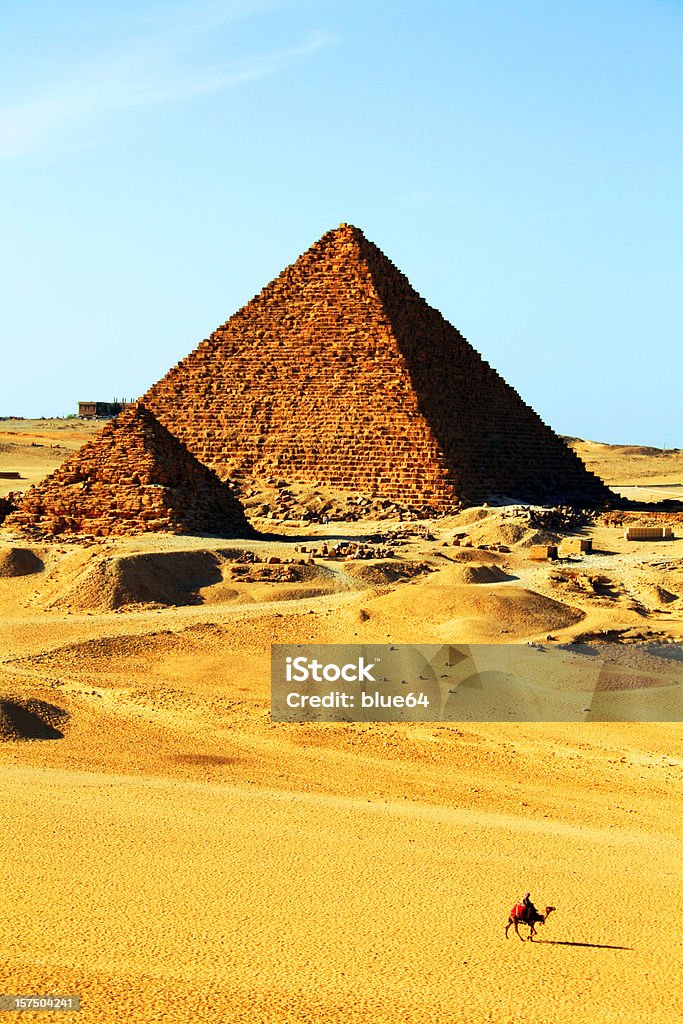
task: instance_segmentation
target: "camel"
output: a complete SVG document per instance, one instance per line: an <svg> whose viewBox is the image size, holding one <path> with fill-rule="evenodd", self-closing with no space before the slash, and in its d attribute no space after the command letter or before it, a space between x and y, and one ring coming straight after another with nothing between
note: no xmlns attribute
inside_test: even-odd
<svg viewBox="0 0 683 1024"><path fill-rule="evenodd" d="M512 924L520 941L524 941L518 930L519 923L524 923L530 927L529 941L533 941L533 938L536 933L535 928L535 924L539 923L544 924L550 913L557 908L547 905L543 914L535 910L524 906L523 904L515 904L510 913L509 919L505 929L505 936L508 937L508 931Z"/></svg>

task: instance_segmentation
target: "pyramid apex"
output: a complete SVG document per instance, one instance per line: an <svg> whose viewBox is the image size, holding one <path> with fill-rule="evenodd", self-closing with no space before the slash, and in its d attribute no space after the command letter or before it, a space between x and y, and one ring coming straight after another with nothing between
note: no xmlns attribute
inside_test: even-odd
<svg viewBox="0 0 683 1024"><path fill-rule="evenodd" d="M344 222L326 232L251 301L143 396L155 415L203 462L219 471L235 470L256 479L277 475L297 484L325 479L335 488L429 510L503 494L526 500L566 499L601 502L609 495L604 486L591 480L580 461L443 317L423 300L391 260L357 226Z"/></svg>
<svg viewBox="0 0 683 1024"><path fill-rule="evenodd" d="M352 223L342 221L337 228L333 228L329 230L318 240L321 242L325 239L331 239L336 242L340 240L345 243L351 240L356 241L365 240L365 236L362 230Z"/></svg>

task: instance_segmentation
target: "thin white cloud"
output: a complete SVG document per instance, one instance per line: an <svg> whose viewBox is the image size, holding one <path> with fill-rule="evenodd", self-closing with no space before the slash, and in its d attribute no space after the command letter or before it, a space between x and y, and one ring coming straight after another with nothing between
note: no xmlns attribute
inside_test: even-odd
<svg viewBox="0 0 683 1024"><path fill-rule="evenodd" d="M265 11L272 3L209 3L199 11L181 9L157 31L78 67L38 95L0 107L0 158L21 157L46 148L51 149L62 139L78 133L111 112L181 101L225 90L240 83L272 75L299 61L311 56L336 42L336 36L318 30L298 45L226 61L209 67L192 52L195 46L226 22Z"/></svg>

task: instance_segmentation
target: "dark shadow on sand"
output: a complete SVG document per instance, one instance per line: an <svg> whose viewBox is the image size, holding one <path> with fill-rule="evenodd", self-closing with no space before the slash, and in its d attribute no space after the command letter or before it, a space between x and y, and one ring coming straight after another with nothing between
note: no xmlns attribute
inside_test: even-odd
<svg viewBox="0 0 683 1024"><path fill-rule="evenodd" d="M623 950L633 951L633 947L625 947L617 945L595 944L591 943L557 940L543 940L533 940L540 943L547 944L567 946L587 948Z"/></svg>
<svg viewBox="0 0 683 1024"><path fill-rule="evenodd" d="M304 543L311 545L326 543L330 545L347 542L351 543L380 544L376 531L371 534L358 534L332 533L323 535L265 532L260 533L255 539L262 541Z"/></svg>

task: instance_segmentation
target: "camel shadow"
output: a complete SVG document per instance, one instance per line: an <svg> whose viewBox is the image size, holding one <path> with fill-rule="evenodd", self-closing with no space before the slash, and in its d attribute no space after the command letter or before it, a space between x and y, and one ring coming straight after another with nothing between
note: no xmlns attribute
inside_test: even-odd
<svg viewBox="0 0 683 1024"><path fill-rule="evenodd" d="M634 947L625 947L617 945L595 944L591 943L570 941L554 940L548 940L543 939L539 940L534 940L540 943L547 944L578 947L603 949L622 950L632 951Z"/></svg>

